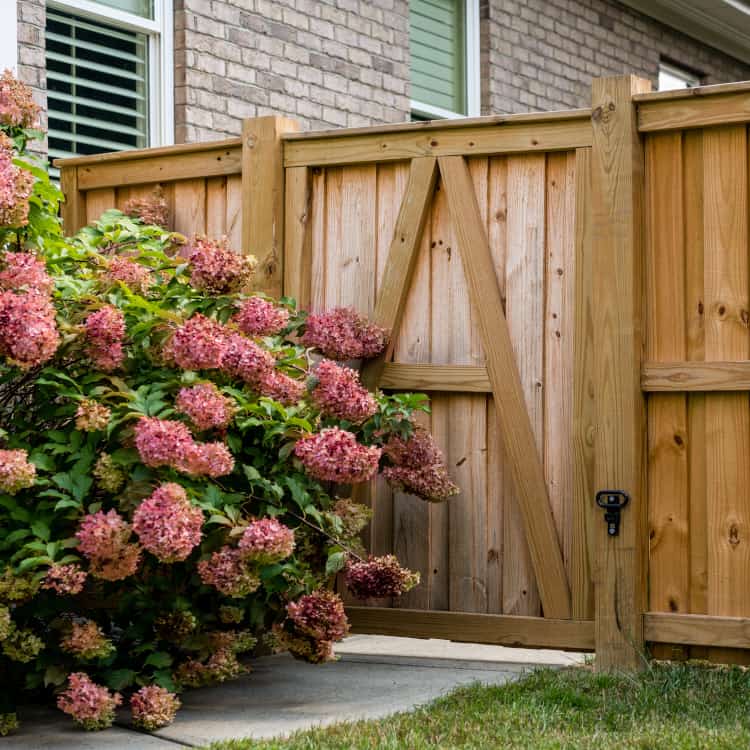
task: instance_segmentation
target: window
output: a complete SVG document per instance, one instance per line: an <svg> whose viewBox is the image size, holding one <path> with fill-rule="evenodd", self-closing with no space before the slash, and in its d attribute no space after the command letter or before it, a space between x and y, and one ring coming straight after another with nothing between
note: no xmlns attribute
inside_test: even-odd
<svg viewBox="0 0 750 750"><path fill-rule="evenodd" d="M660 91L689 88L700 86L701 82L699 75L675 65L662 61L659 66L658 79L658 90Z"/></svg>
<svg viewBox="0 0 750 750"><path fill-rule="evenodd" d="M169 144L173 142L172 0L49 0L47 5L46 48L49 153L50 159Z"/></svg>
<svg viewBox="0 0 750 750"><path fill-rule="evenodd" d="M414 119L452 118L478 115L480 108L479 64L479 15L478 0L410 0L410 39L412 110Z"/></svg>

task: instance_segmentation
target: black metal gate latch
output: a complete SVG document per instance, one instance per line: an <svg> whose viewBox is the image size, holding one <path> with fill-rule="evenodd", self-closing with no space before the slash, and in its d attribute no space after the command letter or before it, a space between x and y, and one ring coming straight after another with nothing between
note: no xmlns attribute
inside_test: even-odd
<svg viewBox="0 0 750 750"><path fill-rule="evenodd" d="M618 490L603 490L596 493L596 504L605 511L605 521L607 524L607 532L609 536L615 536L619 534L620 518L620 512L628 503L630 499L626 492Z"/></svg>

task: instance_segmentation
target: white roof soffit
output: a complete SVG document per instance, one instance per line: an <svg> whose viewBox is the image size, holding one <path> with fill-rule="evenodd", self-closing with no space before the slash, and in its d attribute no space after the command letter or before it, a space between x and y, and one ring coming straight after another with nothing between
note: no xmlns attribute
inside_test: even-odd
<svg viewBox="0 0 750 750"><path fill-rule="evenodd" d="M721 51L745 62L750 62L750 3L743 0L620 0L625 4L640 12L703 42Z"/></svg>

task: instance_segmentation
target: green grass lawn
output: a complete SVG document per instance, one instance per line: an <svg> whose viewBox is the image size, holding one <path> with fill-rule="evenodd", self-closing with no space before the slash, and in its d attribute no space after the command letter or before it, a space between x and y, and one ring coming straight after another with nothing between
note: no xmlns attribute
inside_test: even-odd
<svg viewBox="0 0 750 750"><path fill-rule="evenodd" d="M382 720L358 722L298 733L287 739L263 741L238 740L211 745L211 750L335 750L451 748L531 748L538 750L556 748L609 750L631 748L645 749L750 749L750 671L734 668L655 664L639 676L595 674L586 667L561 671L538 670L520 681L497 687L475 685L463 688L415 712L399 714Z"/></svg>

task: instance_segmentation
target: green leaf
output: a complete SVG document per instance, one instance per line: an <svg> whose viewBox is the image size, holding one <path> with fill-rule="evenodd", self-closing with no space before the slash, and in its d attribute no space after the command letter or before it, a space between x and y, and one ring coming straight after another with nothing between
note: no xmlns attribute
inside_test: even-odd
<svg viewBox="0 0 750 750"><path fill-rule="evenodd" d="M122 668L105 673L104 680L107 686L111 689L117 691L123 690L133 684L138 673L134 670Z"/></svg>
<svg viewBox="0 0 750 750"><path fill-rule="evenodd" d="M159 670L153 673L153 682L157 685L171 692L177 692L177 687L169 670Z"/></svg>
<svg viewBox="0 0 750 750"><path fill-rule="evenodd" d="M43 682L45 687L62 685L66 681L68 674L68 670L59 665L49 665L44 674Z"/></svg>
<svg viewBox="0 0 750 750"><path fill-rule="evenodd" d="M171 666L173 660L171 655L169 653L157 651L153 653L145 660L144 665L151 665L160 668Z"/></svg>
<svg viewBox="0 0 750 750"><path fill-rule="evenodd" d="M31 524L32 531L37 537L41 539L45 542L49 542L50 532L50 527L45 521L41 520L37 520Z"/></svg>
<svg viewBox="0 0 750 750"><path fill-rule="evenodd" d="M343 552L336 552L328 556L325 571L326 576L330 576L342 570L346 562L347 553L342 551Z"/></svg>

